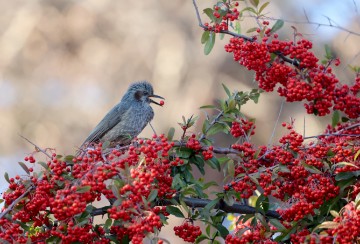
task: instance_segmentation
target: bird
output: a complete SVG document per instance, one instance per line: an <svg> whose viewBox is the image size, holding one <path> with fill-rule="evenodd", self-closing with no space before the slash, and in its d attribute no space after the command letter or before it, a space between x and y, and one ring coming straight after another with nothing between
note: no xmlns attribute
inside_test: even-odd
<svg viewBox="0 0 360 244"><path fill-rule="evenodd" d="M130 144L133 138L137 137L145 127L154 117L154 112L150 104L153 103L160 106L163 105L151 99L154 98L164 99L163 97L154 94L152 85L147 81L140 81L131 84L123 96L119 103L114 106L91 132L79 148L94 143L104 142L109 141L111 146L122 146Z"/></svg>

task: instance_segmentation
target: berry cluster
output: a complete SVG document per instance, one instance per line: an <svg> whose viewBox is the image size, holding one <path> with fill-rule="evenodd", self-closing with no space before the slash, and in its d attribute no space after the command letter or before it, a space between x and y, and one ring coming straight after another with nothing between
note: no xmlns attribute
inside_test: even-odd
<svg viewBox="0 0 360 244"><path fill-rule="evenodd" d="M269 244L273 244L277 243L277 242L270 240L265 236L266 230L265 232L265 227L260 224L258 220L256 223L251 224L250 221L246 221L235 219L236 220L236 224L234 233L232 234L227 235L225 242L227 244L239 244L256 243ZM276 229L272 227L272 231Z"/></svg>
<svg viewBox="0 0 360 244"><path fill-rule="evenodd" d="M152 140L136 140L135 146L130 146L125 150L115 150L108 152L105 161L101 143L93 149L87 150L82 156L74 157L68 156L64 157L53 154L51 159L46 163L39 162L43 167L43 173L34 173L27 179L22 179L18 176L10 179L9 191L3 194L6 206L10 205L22 195L31 184L32 189L16 206L17 211L12 213L11 220L5 219L0 219L1 227L0 238L12 242L26 243L29 236L33 242L44 240L50 237L56 238L63 243L71 243L75 241L86 243L109 243L108 234L115 234L119 240L127 235L133 243L141 243L146 234L161 228L163 224L159 216L168 216L165 207L157 207L153 201L155 198L170 199L175 192L171 187L172 182L171 167L183 163L179 158L169 158L169 151L175 143L169 143L163 134L158 137L154 136ZM92 208L89 204L101 199L102 195L111 201L117 203L101 214L108 214L109 218L118 221L116 226L106 229L101 226L95 227L88 217L86 224L82 216L91 216ZM28 237L24 235L24 230L16 222L18 221L30 226L33 231ZM34 157L26 157L25 160L33 164ZM109 183L110 178L114 183ZM56 221L57 225L52 224Z"/></svg>
<svg viewBox="0 0 360 244"><path fill-rule="evenodd" d="M186 147L194 150L195 151L199 151L201 148L201 143L196 139L196 135L194 134L192 134L190 138L188 140L186 144Z"/></svg>
<svg viewBox="0 0 360 244"><path fill-rule="evenodd" d="M339 110L344 112L351 118L355 118L360 115L360 98L355 95L360 89L359 80L358 78L353 86L340 85L330 66L332 63L337 67L340 63L339 59L334 59L328 60L328 65L322 65L318 63L318 59L311 50L313 45L310 41L303 38L297 41L283 41L278 39L278 35L272 32L269 26L269 21L263 21L261 27L257 29L258 36L254 36L250 41L236 36L231 38L229 42L225 47L225 51L233 54L234 60L246 68L255 72L255 80L259 82L259 87L268 92L272 92L278 84L278 91L279 95L285 97L288 102L301 101L305 101L304 106L309 114L315 114L321 116L328 114L333 110ZM216 5L213 8L213 16L217 19L222 21L215 21L212 25L205 23L204 31L224 32L228 33L229 26L234 26L233 22L239 19L238 1L235 3L232 9L228 3L220 6ZM277 58L271 58L271 54L276 54Z"/></svg>
<svg viewBox="0 0 360 244"><path fill-rule="evenodd" d="M194 243L197 237L201 235L202 232L201 231L199 226L194 226L192 223L186 222L185 223L179 226L176 226L173 228L175 232L175 236L176 235L183 239L184 241Z"/></svg>
<svg viewBox="0 0 360 244"><path fill-rule="evenodd" d="M255 126L254 122L244 119L239 120L241 121L233 121L232 124L230 132L233 137L247 136L254 135L256 126Z"/></svg>
<svg viewBox="0 0 360 244"><path fill-rule="evenodd" d="M202 151L203 156L204 160L208 160L212 158L213 158L213 146L209 146L207 150Z"/></svg>

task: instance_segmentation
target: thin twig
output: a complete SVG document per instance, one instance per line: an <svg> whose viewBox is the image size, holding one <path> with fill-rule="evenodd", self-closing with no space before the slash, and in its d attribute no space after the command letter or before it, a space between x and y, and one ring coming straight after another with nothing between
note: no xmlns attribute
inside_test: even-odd
<svg viewBox="0 0 360 244"><path fill-rule="evenodd" d="M18 135L29 143L33 145L34 146L36 151L40 151L41 152L51 159L52 158L46 151L42 149L38 146L32 142L31 141L20 134Z"/></svg>
<svg viewBox="0 0 360 244"><path fill-rule="evenodd" d="M270 138L268 144L269 147L272 143L273 139L274 138L277 126L280 119L281 114L283 109L283 106L285 102L285 100L283 100L281 104L279 112L277 118L276 122L275 122L271 137Z"/></svg>
<svg viewBox="0 0 360 244"><path fill-rule="evenodd" d="M255 40L251 37L245 36L246 35L239 34L232 32L231 32L227 30L222 30L218 32L230 35L236 37L242 38L248 41L254 42L253 41ZM193 0L193 4L195 9L196 14L199 26L204 29L207 30L208 28L202 22L199 11L198 7L196 3L196 0Z"/></svg>
<svg viewBox="0 0 360 244"><path fill-rule="evenodd" d="M328 20L329 24L315 22L309 20L306 14L305 15L306 21L297 21L285 19L281 19L285 22L295 24L302 24L315 25L318 27L329 27L341 30L342 31L346 32L352 35L359 36L360 36L360 33L350 30L335 23L334 25L333 23L334 21L328 17L327 16L323 16ZM280 19L271 17L267 17L265 16L261 18L263 19L276 21ZM242 16L245 17L252 17L252 18L254 17L250 15L248 16Z"/></svg>

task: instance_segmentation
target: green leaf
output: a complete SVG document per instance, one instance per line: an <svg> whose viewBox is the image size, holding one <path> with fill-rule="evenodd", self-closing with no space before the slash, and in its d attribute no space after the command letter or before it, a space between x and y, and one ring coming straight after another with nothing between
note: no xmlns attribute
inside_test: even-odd
<svg viewBox="0 0 360 244"><path fill-rule="evenodd" d="M214 169L217 169L219 172L221 169L220 164L218 160L214 157L212 157L212 158L206 161L209 166Z"/></svg>
<svg viewBox="0 0 360 244"><path fill-rule="evenodd" d="M256 202L256 209L264 214L269 210L269 201L268 197L265 197L262 193L258 198Z"/></svg>
<svg viewBox="0 0 360 244"><path fill-rule="evenodd" d="M36 162L39 164L47 170L49 170L49 165L48 167L47 163L40 161L41 162Z"/></svg>
<svg viewBox="0 0 360 244"><path fill-rule="evenodd" d="M358 177L360 174L360 170L357 171L343 172L338 173L335 177L335 180L338 181L345 180L349 179L353 177Z"/></svg>
<svg viewBox="0 0 360 244"><path fill-rule="evenodd" d="M66 155L63 160L67 163L69 164L73 164L73 161L72 161L75 157L72 155Z"/></svg>
<svg viewBox="0 0 360 244"><path fill-rule="evenodd" d="M247 7L243 9L242 8L241 12L245 12L246 11L254 13L256 16L258 14L256 10L254 8L250 7Z"/></svg>
<svg viewBox="0 0 360 244"><path fill-rule="evenodd" d="M332 117L332 127L335 128L340 121L340 112L337 110L335 110Z"/></svg>
<svg viewBox="0 0 360 244"><path fill-rule="evenodd" d="M103 150L107 149L110 145L110 141L107 141L103 142L102 146L102 150Z"/></svg>
<svg viewBox="0 0 360 244"><path fill-rule="evenodd" d="M81 187L77 187L76 192L79 193L84 193L90 191L91 187L92 186L79 186Z"/></svg>
<svg viewBox="0 0 360 244"><path fill-rule="evenodd" d="M245 32L247 33L250 33L254 32L259 28L256 27L254 27L249 29Z"/></svg>
<svg viewBox="0 0 360 244"><path fill-rule="evenodd" d="M19 164L28 175L30 174L30 172L28 168L25 163L21 162L18 162Z"/></svg>
<svg viewBox="0 0 360 244"><path fill-rule="evenodd" d="M205 183L203 187L203 190L205 190L212 186L218 186L218 185L215 181L211 181L206 183Z"/></svg>
<svg viewBox="0 0 360 244"><path fill-rule="evenodd" d="M168 132L167 139L170 141L172 141L174 136L175 130L175 128L173 127L171 127Z"/></svg>
<svg viewBox="0 0 360 244"><path fill-rule="evenodd" d="M180 218L185 218L185 217L182 212L181 212L179 208L172 206L166 206L166 212L168 212L170 214Z"/></svg>
<svg viewBox="0 0 360 244"><path fill-rule="evenodd" d="M105 221L104 228L105 230L109 230L110 226L111 228L112 222L112 220L113 219L109 218Z"/></svg>
<svg viewBox="0 0 360 244"><path fill-rule="evenodd" d="M235 173L235 165L233 160L229 160L227 163L227 173L232 177L234 177Z"/></svg>
<svg viewBox="0 0 360 244"><path fill-rule="evenodd" d="M186 148L176 148L176 155L181 158L185 158L185 159L190 157L192 155L193 151L192 149Z"/></svg>
<svg viewBox="0 0 360 244"><path fill-rule="evenodd" d="M219 201L219 199L217 198L211 201L204 207L202 211L204 211L208 213L213 209L214 209L214 208Z"/></svg>
<svg viewBox="0 0 360 244"><path fill-rule="evenodd" d="M54 244L59 243L61 242L61 238L57 236L52 236L48 238L44 241L47 243L49 243Z"/></svg>
<svg viewBox="0 0 360 244"><path fill-rule="evenodd" d="M217 224L216 226L215 224L215 227L219 232L221 236L221 237L226 238L226 237L229 233L228 229L226 228L221 224Z"/></svg>
<svg viewBox="0 0 360 244"><path fill-rule="evenodd" d="M235 30L237 34L240 34L241 32L241 28L240 21L236 21L235 26Z"/></svg>
<svg viewBox="0 0 360 244"><path fill-rule="evenodd" d="M9 176L7 172L5 172L4 177L7 182L10 183L10 181Z"/></svg>
<svg viewBox="0 0 360 244"><path fill-rule="evenodd" d="M213 109L217 107L213 105L203 105L205 106L201 106L200 109L205 109L209 108Z"/></svg>
<svg viewBox="0 0 360 244"><path fill-rule="evenodd" d="M329 45L325 44L325 58L329 60L333 59L334 56L331 49Z"/></svg>
<svg viewBox="0 0 360 244"><path fill-rule="evenodd" d="M204 48L204 54L207 55L210 53L213 48L214 47L216 34L214 32L210 32L209 38L206 42Z"/></svg>
<svg viewBox="0 0 360 244"><path fill-rule="evenodd" d="M331 166L332 170L335 170L335 168L343 166L349 166L357 168L360 168L354 164L346 162L340 162Z"/></svg>
<svg viewBox="0 0 360 244"><path fill-rule="evenodd" d="M265 2L259 9L258 13L261 14L262 11L268 6L270 2Z"/></svg>
<svg viewBox="0 0 360 244"><path fill-rule="evenodd" d="M315 174L322 174L322 171L321 171L315 167L311 165L309 165L303 162L301 162L301 165L309 172Z"/></svg>
<svg viewBox="0 0 360 244"><path fill-rule="evenodd" d="M235 202L234 195L232 191L227 191L229 192L226 192L223 198L223 199L227 205L232 206Z"/></svg>
<svg viewBox="0 0 360 244"><path fill-rule="evenodd" d="M214 124L213 124L209 130L208 130L206 134L207 136L214 135L220 132L222 132L227 133L230 129L227 125L220 123L216 123Z"/></svg>
<svg viewBox="0 0 360 244"><path fill-rule="evenodd" d="M271 29L271 33L273 33L277 31L283 27L284 23L284 21L280 19L278 20L277 20Z"/></svg>
<svg viewBox="0 0 360 244"><path fill-rule="evenodd" d="M286 227L277 219L270 218L269 220L272 225L276 227L279 231L282 231L286 229Z"/></svg>
<svg viewBox="0 0 360 244"><path fill-rule="evenodd" d="M210 36L210 31L204 31L201 38L201 43L203 44L207 42Z"/></svg>
<svg viewBox="0 0 360 244"><path fill-rule="evenodd" d="M207 8L202 11L209 17L212 22L216 22L216 18L213 14L213 9L209 8Z"/></svg>
<svg viewBox="0 0 360 244"><path fill-rule="evenodd" d="M222 85L225 91L229 98L230 96L231 98L231 92L230 91L225 84L222 83Z"/></svg>
<svg viewBox="0 0 360 244"><path fill-rule="evenodd" d="M158 194L158 190L157 189L153 189L150 193L147 200L149 202L153 202L156 198Z"/></svg>
<svg viewBox="0 0 360 244"><path fill-rule="evenodd" d="M210 240L206 235L202 234L196 238L195 243L199 243L204 240Z"/></svg>
<svg viewBox="0 0 360 244"><path fill-rule="evenodd" d="M255 7L257 7L259 4L259 0L250 0L250 3Z"/></svg>

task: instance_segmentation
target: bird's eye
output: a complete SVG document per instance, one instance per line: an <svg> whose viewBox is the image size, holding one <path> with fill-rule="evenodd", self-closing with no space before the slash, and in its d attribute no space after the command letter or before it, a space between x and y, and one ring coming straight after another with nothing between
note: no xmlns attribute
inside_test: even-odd
<svg viewBox="0 0 360 244"><path fill-rule="evenodd" d="M149 92L145 91L144 90L143 95L147 96L149 94L147 93Z"/></svg>

